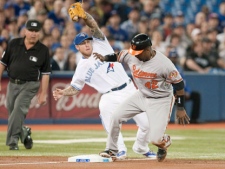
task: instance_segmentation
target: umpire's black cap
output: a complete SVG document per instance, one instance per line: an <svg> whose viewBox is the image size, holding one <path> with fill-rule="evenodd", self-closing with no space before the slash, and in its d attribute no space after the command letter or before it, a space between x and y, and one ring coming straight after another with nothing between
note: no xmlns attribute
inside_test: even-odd
<svg viewBox="0 0 225 169"><path fill-rule="evenodd" d="M146 47L151 46L152 46L152 44L149 36L145 34L142 33L137 35L131 40L131 46L129 50L129 53L133 55L137 55L141 54Z"/></svg>
<svg viewBox="0 0 225 169"><path fill-rule="evenodd" d="M28 20L26 23L26 28L31 31L40 31L42 26L41 27L41 23L37 20Z"/></svg>

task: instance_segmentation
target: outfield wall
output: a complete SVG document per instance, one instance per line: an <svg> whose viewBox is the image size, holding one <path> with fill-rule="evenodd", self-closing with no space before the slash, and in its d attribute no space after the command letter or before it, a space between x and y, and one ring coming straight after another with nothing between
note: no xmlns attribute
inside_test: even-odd
<svg viewBox="0 0 225 169"><path fill-rule="evenodd" d="M87 85L77 96L69 97L65 97L57 101L54 100L52 96L52 91L56 88L63 88L69 85L73 74L73 72L61 73L63 72L54 72L51 76L48 98L48 102L46 105L39 107L36 103L36 96L32 101L26 122L29 123L43 124L48 123L74 123L78 124L97 123L101 123L99 116L98 104L101 96L102 95L92 88ZM200 120L203 122L220 121L225 121L225 74L209 74L205 75L193 73L187 73L186 71L185 76L187 81L189 85L192 89L200 92L202 100ZM5 98L6 90L8 82L8 77L4 73L2 80L2 90L0 94L0 124L7 124L7 111L5 107ZM190 114L190 110L192 103L188 102L186 105L187 112ZM171 119L172 123L174 120L174 114L173 112ZM130 123L134 123L131 119Z"/></svg>
<svg viewBox="0 0 225 169"><path fill-rule="evenodd" d="M186 78L189 84L192 89L200 92L202 101L201 108L201 120L206 121L216 121L225 120L225 75L215 75L211 74L207 75L192 74L188 74L187 73ZM187 105L187 109L191 107Z"/></svg>

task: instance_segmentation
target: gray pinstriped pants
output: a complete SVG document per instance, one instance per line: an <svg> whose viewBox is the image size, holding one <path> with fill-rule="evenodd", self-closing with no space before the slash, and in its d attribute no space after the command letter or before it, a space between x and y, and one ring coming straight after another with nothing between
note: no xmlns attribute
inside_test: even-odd
<svg viewBox="0 0 225 169"><path fill-rule="evenodd" d="M39 90L40 82L35 82L31 81L33 82L27 82L23 84L16 84L9 82L7 87L6 102L6 106L8 110L8 128L6 141L6 145L17 145L19 139L20 137L22 144L27 134L26 132L27 132L24 128L23 124L29 109L30 104L32 99L36 94Z"/></svg>

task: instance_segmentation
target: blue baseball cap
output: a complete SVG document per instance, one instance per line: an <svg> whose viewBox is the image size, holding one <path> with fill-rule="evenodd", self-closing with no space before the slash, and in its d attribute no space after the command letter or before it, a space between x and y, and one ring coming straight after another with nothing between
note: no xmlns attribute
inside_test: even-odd
<svg viewBox="0 0 225 169"><path fill-rule="evenodd" d="M93 40L93 38L89 36L85 33L81 33L77 34L77 35L74 40L74 45L78 45L84 41L85 40Z"/></svg>

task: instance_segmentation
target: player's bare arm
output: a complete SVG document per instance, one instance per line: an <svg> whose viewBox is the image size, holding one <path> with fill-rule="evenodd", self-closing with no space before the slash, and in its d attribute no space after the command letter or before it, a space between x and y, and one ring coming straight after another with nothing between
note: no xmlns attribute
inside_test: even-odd
<svg viewBox="0 0 225 169"><path fill-rule="evenodd" d="M104 56L98 53L95 53L94 51L93 56L95 59L99 59L100 61L104 62L105 60Z"/></svg>
<svg viewBox="0 0 225 169"><path fill-rule="evenodd" d="M70 86L69 87L63 90L63 96L71 96L75 95L79 93L79 91L74 88L75 87Z"/></svg>
<svg viewBox="0 0 225 169"><path fill-rule="evenodd" d="M85 12L82 6L82 3L78 2L71 4L68 10L68 13L71 19L76 22L78 21L78 18L82 18L86 24L90 29L92 33L93 36L99 39L100 39L104 40L105 38L104 34L101 31L97 23L94 19L89 13Z"/></svg>
<svg viewBox="0 0 225 169"><path fill-rule="evenodd" d="M61 98L63 96L71 96L75 95L79 93L79 91L74 88L75 87L70 86L66 88L62 90L63 89L58 89L58 88L53 91L53 96L55 100L57 100Z"/></svg>
<svg viewBox="0 0 225 169"><path fill-rule="evenodd" d="M86 12L87 19L84 19L84 20L86 24L90 29L94 37L100 39L104 40L105 38L104 34L102 33L97 23L94 19L90 14Z"/></svg>
<svg viewBox="0 0 225 169"><path fill-rule="evenodd" d="M185 97L184 84L183 80L180 82L172 85L175 87L176 91L176 104L177 108L176 117L178 121L179 124L183 124L183 125L187 123L189 124L190 119L186 113L186 110L184 109Z"/></svg>
<svg viewBox="0 0 225 169"><path fill-rule="evenodd" d="M0 92L1 90L1 80L4 69L5 71L5 66L4 65L0 63Z"/></svg>

